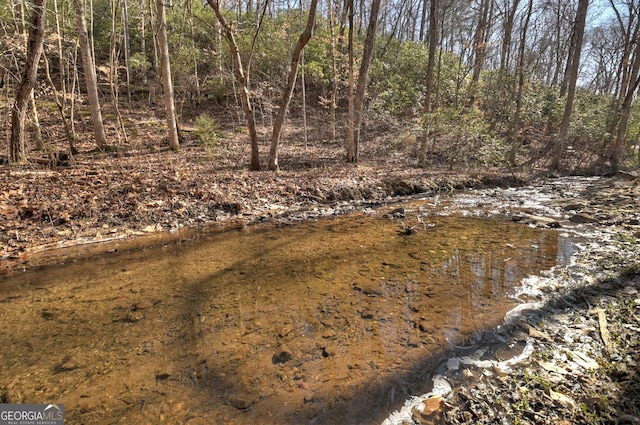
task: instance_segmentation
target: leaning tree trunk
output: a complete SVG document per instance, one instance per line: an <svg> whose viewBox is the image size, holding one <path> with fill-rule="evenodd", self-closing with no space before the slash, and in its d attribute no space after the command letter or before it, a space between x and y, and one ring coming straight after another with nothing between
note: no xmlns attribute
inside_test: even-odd
<svg viewBox="0 0 640 425"><path fill-rule="evenodd" d="M78 35L81 53L86 89L91 113L91 117L96 143L99 149L105 149L107 146L107 140L103 124L97 86L97 76L96 76L94 59L90 48L83 0L74 0L76 14Z"/></svg>
<svg viewBox="0 0 640 425"><path fill-rule="evenodd" d="M278 149L284 121L288 107L292 97L296 79L299 60L303 49L310 39L315 25L315 18L318 0L312 0L306 26L299 38L291 58L291 63L286 87L281 100L276 120L273 125L268 168L271 170L278 170Z"/></svg>
<svg viewBox="0 0 640 425"><path fill-rule="evenodd" d="M231 54L234 66L234 74L236 82L239 84L241 101L245 116L249 133L251 148L251 158L250 169L256 171L260 171L259 150L257 132L253 110L250 99L248 83L249 70L245 73L238 45L234 35L234 30L231 24L228 23L221 11L218 0L206 0L212 8L221 26L231 51Z"/></svg>
<svg viewBox="0 0 640 425"><path fill-rule="evenodd" d="M43 50L43 43L45 20L46 4L46 0L33 0L33 12L28 33L26 61L21 83L16 94L12 112L10 147L10 161L15 162L26 161L25 136L25 124L27 111L31 94L36 82L38 66L39 60Z"/></svg>

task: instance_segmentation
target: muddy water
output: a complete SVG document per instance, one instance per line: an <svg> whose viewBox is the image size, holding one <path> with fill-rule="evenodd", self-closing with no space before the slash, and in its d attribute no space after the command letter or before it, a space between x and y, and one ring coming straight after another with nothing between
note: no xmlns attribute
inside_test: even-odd
<svg viewBox="0 0 640 425"><path fill-rule="evenodd" d="M360 215L285 227L226 232L193 241L121 255L112 254L66 266L53 267L0 280L0 401L29 403L64 402L67 424L357 424L380 423L409 394L419 394L428 384L433 370L451 353L452 345L466 345L501 322L504 313L514 304L507 296L521 278L552 267L564 254L558 234L501 221L458 217L437 217L416 225L417 234L401 234L399 221Z"/></svg>

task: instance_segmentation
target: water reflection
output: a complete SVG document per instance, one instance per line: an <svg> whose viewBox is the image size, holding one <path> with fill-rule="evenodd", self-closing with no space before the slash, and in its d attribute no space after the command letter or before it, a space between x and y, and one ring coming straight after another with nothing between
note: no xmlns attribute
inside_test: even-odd
<svg viewBox="0 0 640 425"><path fill-rule="evenodd" d="M280 228L235 231L163 248L97 258L90 261L3 279L0 292L0 315L5 325L0 331L0 395L5 402L64 402L69 423L154 423L223 424L376 423L385 418L391 404L404 398L402 393L419 393L420 385L453 344L464 345L473 335L496 326L512 304L507 295L522 278L554 266L559 256L558 234L501 221L441 216L413 235L402 235L398 222L361 215Z"/></svg>

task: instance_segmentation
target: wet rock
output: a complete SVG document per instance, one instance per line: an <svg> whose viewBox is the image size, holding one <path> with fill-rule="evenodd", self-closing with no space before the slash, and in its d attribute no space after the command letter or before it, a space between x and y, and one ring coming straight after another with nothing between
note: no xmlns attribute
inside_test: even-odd
<svg viewBox="0 0 640 425"><path fill-rule="evenodd" d="M419 347L421 344L421 338L420 338L416 335L412 335L408 338L407 342L407 346L412 347Z"/></svg>
<svg viewBox="0 0 640 425"><path fill-rule="evenodd" d="M353 286L354 289L361 292L366 295L371 296L379 296L383 294L380 284L372 282L370 283L354 283Z"/></svg>
<svg viewBox="0 0 640 425"><path fill-rule="evenodd" d="M401 235L408 236L416 234L418 231L417 227L413 226L403 226L402 230L400 232Z"/></svg>
<svg viewBox="0 0 640 425"><path fill-rule="evenodd" d="M328 346L321 347L322 351L322 356L326 358L335 356L336 352L336 346L334 345L326 345Z"/></svg>
<svg viewBox="0 0 640 425"><path fill-rule="evenodd" d="M284 344L279 347L277 351L272 357L272 363L274 364L278 364L285 363L289 361L293 358L293 352Z"/></svg>
<svg viewBox="0 0 640 425"><path fill-rule="evenodd" d="M580 224L592 223L596 223L600 221L599 220L585 213L577 213L579 214L575 214L569 218L569 221Z"/></svg>
<svg viewBox="0 0 640 425"><path fill-rule="evenodd" d="M616 175L618 178L629 181L633 181L638 179L638 176L635 174L629 172L623 171L618 171Z"/></svg>
<svg viewBox="0 0 640 425"><path fill-rule="evenodd" d="M252 398L247 395L242 394L238 394L231 396L228 400L228 404L239 410L247 410L251 408L255 402Z"/></svg>
<svg viewBox="0 0 640 425"><path fill-rule="evenodd" d="M586 202L574 202L564 205L562 209L565 211L578 211L582 209L587 206Z"/></svg>
<svg viewBox="0 0 640 425"><path fill-rule="evenodd" d="M556 228L561 227L560 223L556 220L551 218L539 216L534 215L525 213L520 213L522 214L514 215L512 218L513 221L536 226L543 227Z"/></svg>
<svg viewBox="0 0 640 425"><path fill-rule="evenodd" d="M361 312L361 317L364 319L368 319L366 320L373 319L375 316L375 311L371 309L366 309Z"/></svg>
<svg viewBox="0 0 640 425"><path fill-rule="evenodd" d="M330 329L329 329L325 331L321 334L322 338L332 340L337 338L337 334L334 330Z"/></svg>
<svg viewBox="0 0 640 425"><path fill-rule="evenodd" d="M390 218L394 218L396 219L403 218L407 215L406 214L405 208L401 207L393 210L387 214L384 215L385 217Z"/></svg>

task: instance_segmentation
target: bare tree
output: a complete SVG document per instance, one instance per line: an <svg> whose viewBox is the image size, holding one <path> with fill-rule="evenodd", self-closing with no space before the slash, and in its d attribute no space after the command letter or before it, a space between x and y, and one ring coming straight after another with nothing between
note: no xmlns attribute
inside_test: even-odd
<svg viewBox="0 0 640 425"><path fill-rule="evenodd" d="M37 77L38 65L43 49L43 42L45 22L46 0L34 0L33 5L33 9L28 32L26 61L23 72L21 83L16 94L12 112L11 127L10 150L10 160L13 162L19 162L26 161L25 134L25 125L27 110L29 103Z"/></svg>
<svg viewBox="0 0 640 425"><path fill-rule="evenodd" d="M518 61L517 70L518 82L516 96L516 107L513 119L513 123L511 139L512 146L508 156L508 162L515 167L518 150L520 146L520 135L522 102L525 77L525 51L527 34L533 7L533 0L529 0L527 9L524 20L518 51Z"/></svg>
<svg viewBox="0 0 640 425"><path fill-rule="evenodd" d="M620 168L623 156L624 145L627 135L629 119L630 118L632 102L639 85L640 85L640 38L635 43L635 49L634 56L629 76L630 83L628 84L624 98L621 105L615 142L610 158L611 166L615 172Z"/></svg>
<svg viewBox="0 0 640 425"><path fill-rule="evenodd" d="M439 0L430 0L429 29L428 28L429 46L425 87L425 98L423 108L423 112L425 115L425 119L429 119L428 114L432 113L432 100L434 88L434 72L436 57L436 52L438 45L438 39L439 31L438 24L439 20L437 14ZM430 126L427 122L421 136L421 142L418 163L423 168L426 164L426 155L428 139L430 131Z"/></svg>
<svg viewBox="0 0 640 425"><path fill-rule="evenodd" d="M364 99L368 73L373 55L374 51L374 45L381 0L372 0L369 22L365 39L363 54L361 61L359 73L353 101L353 118L350 122L350 132L354 135L349 141L347 149L347 162L358 162L358 147L360 139L364 110Z"/></svg>
<svg viewBox="0 0 640 425"><path fill-rule="evenodd" d="M162 84L163 88L165 112L168 127L169 147L172 150L178 150L180 146L178 137L173 87L169 55L169 51L166 27L166 15L165 11L164 0L157 0L158 28L159 45L161 53Z"/></svg>
<svg viewBox="0 0 640 425"><path fill-rule="evenodd" d="M474 52L474 57L473 62L469 104L474 104L476 92L480 76L486 57L490 28L492 23L493 5L493 0L480 0L478 16L478 20L474 36L473 48Z"/></svg>
<svg viewBox="0 0 640 425"><path fill-rule="evenodd" d="M85 11L83 0L74 0L76 15L77 28L86 88L91 114L91 119L93 127L95 140L99 149L107 149L107 141L102 119L101 109L98 95L97 80L94 58L89 44L89 40L86 22Z"/></svg>
<svg viewBox="0 0 640 425"><path fill-rule="evenodd" d="M237 41L234 33L235 31L230 23L228 23L220 8L220 4L218 0L206 0L213 10L219 22L225 38L229 46L234 66L234 74L236 82L240 87L240 96L249 133L251 148L251 158L250 169L257 171L261 169L259 158L259 150L257 133L253 109L249 93L249 75L251 56L250 54L246 70L245 70ZM256 33L259 31L259 24ZM268 2L264 2L266 7Z"/></svg>
<svg viewBox="0 0 640 425"><path fill-rule="evenodd" d="M568 67L567 90L567 97L564 111L559 133L555 141L551 164L551 168L558 170L560 166L565 147L570 121L573 109L581 52L587 12L589 0L579 0L572 38L571 52L569 54L570 63Z"/></svg>
<svg viewBox="0 0 640 425"><path fill-rule="evenodd" d="M273 170L278 170L278 148L285 117L292 97L296 79L299 60L303 49L311 38L315 23L315 19L318 0L312 0L305 29L299 38L292 55L287 84L283 92L278 111L273 127L271 142L268 169Z"/></svg>

